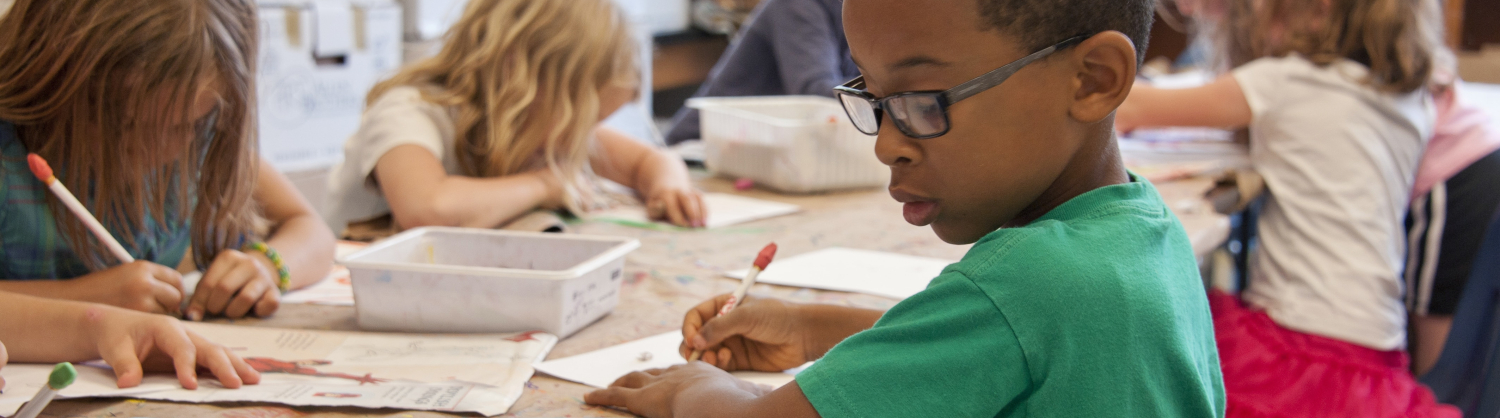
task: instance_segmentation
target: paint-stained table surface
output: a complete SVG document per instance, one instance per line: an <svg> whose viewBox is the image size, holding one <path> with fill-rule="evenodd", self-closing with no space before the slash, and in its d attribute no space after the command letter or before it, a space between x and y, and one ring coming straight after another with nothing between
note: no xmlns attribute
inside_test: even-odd
<svg viewBox="0 0 1500 418"><path fill-rule="evenodd" d="M732 292L739 280L721 277L723 272L747 267L762 245L775 241L781 258L833 246L895 252L957 260L969 247L945 244L927 228L912 227L902 220L901 207L882 190L793 196L751 190L742 195L802 205L802 213L709 231L655 231L599 222L576 225L576 233L631 236L639 239L643 246L628 257L620 304L613 313L558 343L548 359L566 357L677 329L687 308L715 294ZM291 407L268 404L191 404L115 399L80 399L53 402L42 415L52 417L229 417L260 418L318 416L432 417L456 415L433 412L314 407ZM538 374L530 380L524 394L505 416L542 417L630 416L618 410L583 405L581 398L592 388ZM1208 180L1187 180L1157 185L1168 203L1181 219L1200 258L1228 238L1229 220L1212 212L1200 197L1209 186ZM224 321L251 326L339 330L357 330L353 308L306 305L284 305L274 317L260 320ZM752 293L803 302L816 302L885 309L895 304L894 300L868 295L764 285L754 287ZM708 178L699 183L707 191L733 192L729 182Z"/></svg>

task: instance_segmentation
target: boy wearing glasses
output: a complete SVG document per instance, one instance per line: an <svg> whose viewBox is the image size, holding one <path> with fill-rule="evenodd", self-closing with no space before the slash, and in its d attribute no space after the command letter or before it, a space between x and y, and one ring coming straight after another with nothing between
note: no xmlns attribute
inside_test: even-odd
<svg viewBox="0 0 1500 418"><path fill-rule="evenodd" d="M1113 135L1113 114L1130 90L1153 16L1152 0L845 0L844 11L846 37L863 76L837 89L849 117L863 132L878 136L875 153L892 171L890 194L904 205L904 218L913 225L929 225L946 243L974 245L963 259L945 269L927 288L885 312L749 298L728 315L714 318L728 294L695 306L684 318L682 354L704 349L703 362L625 375L610 388L587 394L588 403L618 406L648 417L769 416L1223 417L1226 403L1207 301L1185 232L1150 184L1124 170ZM739 381L722 370L784 370L817 359L790 384L774 390Z"/></svg>

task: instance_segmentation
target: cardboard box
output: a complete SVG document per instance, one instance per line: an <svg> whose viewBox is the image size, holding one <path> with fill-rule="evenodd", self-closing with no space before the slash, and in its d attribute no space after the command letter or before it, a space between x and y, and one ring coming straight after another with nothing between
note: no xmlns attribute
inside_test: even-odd
<svg viewBox="0 0 1500 418"><path fill-rule="evenodd" d="M385 0L261 0L260 5L261 42L258 81L261 156L283 172L328 168L341 160L343 144L358 128L367 93L376 82L397 70L401 63L401 9L393 2Z"/></svg>

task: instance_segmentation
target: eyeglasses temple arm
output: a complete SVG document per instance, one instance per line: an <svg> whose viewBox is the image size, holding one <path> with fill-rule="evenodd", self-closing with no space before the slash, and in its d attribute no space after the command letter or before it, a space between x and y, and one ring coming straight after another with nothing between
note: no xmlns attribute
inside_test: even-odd
<svg viewBox="0 0 1500 418"><path fill-rule="evenodd" d="M1077 36L1037 51L1022 58L944 91L944 96L948 104L960 101L1002 83L1016 72L1033 62L1046 57L1059 50L1074 45L1087 37Z"/></svg>

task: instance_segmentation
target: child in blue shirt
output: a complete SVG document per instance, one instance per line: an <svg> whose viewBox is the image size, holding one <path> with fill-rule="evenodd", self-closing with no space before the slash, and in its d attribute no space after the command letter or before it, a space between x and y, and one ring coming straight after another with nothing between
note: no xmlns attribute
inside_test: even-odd
<svg viewBox="0 0 1500 418"><path fill-rule="evenodd" d="M708 79L693 97L762 96L776 95L811 95L832 96L832 87L860 74L851 59L842 28L841 0L764 0L741 33L710 72ZM700 137L699 111L685 107L677 111L666 137L668 145Z"/></svg>

